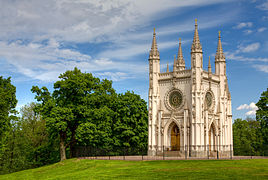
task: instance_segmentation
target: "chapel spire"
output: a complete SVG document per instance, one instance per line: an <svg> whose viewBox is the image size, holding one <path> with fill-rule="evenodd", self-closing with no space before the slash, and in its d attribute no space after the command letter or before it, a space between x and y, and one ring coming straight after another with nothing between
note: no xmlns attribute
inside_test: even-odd
<svg viewBox="0 0 268 180"><path fill-rule="evenodd" d="M155 29L154 27L153 37L152 44L150 52L149 59L154 58L152 57L157 57L159 60L159 52L157 47L156 36Z"/></svg>
<svg viewBox="0 0 268 180"><path fill-rule="evenodd" d="M178 54L177 61L179 70L184 70L185 68L185 61L183 57L181 43L181 38L179 38L179 45Z"/></svg>
<svg viewBox="0 0 268 180"><path fill-rule="evenodd" d="M195 19L195 30L194 37L191 49L191 52L201 52L202 54L202 46L199 39L198 30L197 19Z"/></svg>
<svg viewBox="0 0 268 180"><path fill-rule="evenodd" d="M179 44L178 55L177 60L179 61L184 60L183 57L181 43L181 38L179 38Z"/></svg>
<svg viewBox="0 0 268 180"><path fill-rule="evenodd" d="M225 56L223 52L221 40L221 34L219 33L221 33L219 30L218 40L218 44L217 51L215 57L215 61L225 61Z"/></svg>

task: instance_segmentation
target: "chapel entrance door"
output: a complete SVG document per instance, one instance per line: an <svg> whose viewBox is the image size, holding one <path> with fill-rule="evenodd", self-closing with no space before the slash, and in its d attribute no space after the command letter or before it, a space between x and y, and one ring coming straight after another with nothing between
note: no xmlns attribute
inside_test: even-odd
<svg viewBox="0 0 268 180"><path fill-rule="evenodd" d="M213 125L214 124L212 124L209 131L209 151L215 151L216 147L215 149L215 129Z"/></svg>
<svg viewBox="0 0 268 180"><path fill-rule="evenodd" d="M174 125L171 130L171 150L174 151L179 151L180 149L180 135L178 126L175 124Z"/></svg>

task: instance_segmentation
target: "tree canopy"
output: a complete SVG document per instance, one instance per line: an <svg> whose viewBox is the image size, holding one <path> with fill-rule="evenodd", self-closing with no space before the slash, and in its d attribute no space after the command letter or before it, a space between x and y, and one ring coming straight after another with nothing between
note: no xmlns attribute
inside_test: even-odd
<svg viewBox="0 0 268 180"><path fill-rule="evenodd" d="M261 95L260 99L259 100L256 104L256 105L258 108L258 110L256 112L256 120L260 122L261 130L263 136L264 142L264 144L268 146L268 87Z"/></svg>
<svg viewBox="0 0 268 180"><path fill-rule="evenodd" d="M55 135L59 135L60 141L60 148L61 160L66 159L66 148L70 148L70 157L72 157L74 152L74 147L78 144L107 149L117 146L118 147L134 145L139 146L145 146L147 142L147 106L145 101L133 93L129 92L122 94L117 94L112 87L112 82L106 79L101 80L95 77L90 73L83 73L76 68L72 71L67 71L59 76L60 80L54 83L54 90L52 95L45 86L41 88L33 85L32 92L36 93L36 99L40 102L38 110L46 120L46 125L49 132Z"/></svg>
<svg viewBox="0 0 268 180"><path fill-rule="evenodd" d="M2 136L3 132L7 130L10 126L10 122L11 118L13 118L12 114L15 113L15 108L17 103L16 94L16 87L11 84L11 79L10 77L6 79L1 76L0 77L0 139Z"/></svg>
<svg viewBox="0 0 268 180"><path fill-rule="evenodd" d="M263 140L262 135L260 131L260 123L254 119L247 118L246 120L239 119L235 119L233 125L233 143L234 155L261 155L262 149Z"/></svg>

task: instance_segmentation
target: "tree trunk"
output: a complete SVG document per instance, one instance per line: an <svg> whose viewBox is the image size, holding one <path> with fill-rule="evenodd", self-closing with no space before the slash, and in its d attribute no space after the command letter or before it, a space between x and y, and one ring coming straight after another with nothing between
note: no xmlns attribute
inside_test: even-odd
<svg viewBox="0 0 268 180"><path fill-rule="evenodd" d="M60 133L60 153L61 161L66 160L66 154L65 147L64 142L65 144L64 139L65 141L64 134L65 133Z"/></svg>
<svg viewBox="0 0 268 180"><path fill-rule="evenodd" d="M74 146L76 142L75 135L75 130L72 130L72 132L71 141L69 145L70 145L70 158L74 158L75 156L75 147Z"/></svg>

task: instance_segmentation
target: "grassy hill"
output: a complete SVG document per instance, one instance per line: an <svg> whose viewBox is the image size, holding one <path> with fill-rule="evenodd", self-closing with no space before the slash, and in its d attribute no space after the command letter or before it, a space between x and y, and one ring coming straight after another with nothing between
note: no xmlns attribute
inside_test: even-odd
<svg viewBox="0 0 268 180"><path fill-rule="evenodd" d="M229 178L236 179L268 179L268 159L233 160L190 160L168 161L130 161L110 160L112 161L104 160L90 160L70 159L62 162L34 169L26 170L10 174L2 175L1 174L0 179L175 179L187 178L194 179L225 179Z"/></svg>

